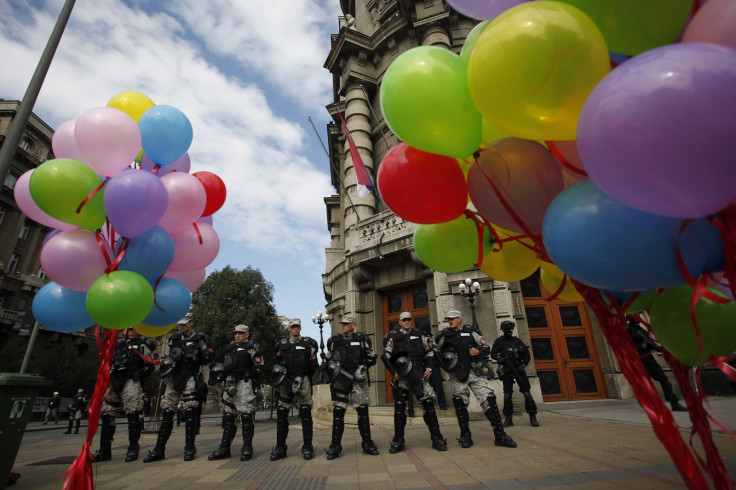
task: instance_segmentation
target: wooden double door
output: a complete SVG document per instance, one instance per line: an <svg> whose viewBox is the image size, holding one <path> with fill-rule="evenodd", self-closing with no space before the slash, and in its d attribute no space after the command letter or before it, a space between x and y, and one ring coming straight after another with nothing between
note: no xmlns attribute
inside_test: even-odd
<svg viewBox="0 0 736 490"><path fill-rule="evenodd" d="M606 398L606 393L604 380L591 330L590 323L585 304L559 300L547 301L550 294L540 282L537 274L521 282L525 310L531 341L532 351L544 401L580 400Z"/></svg>

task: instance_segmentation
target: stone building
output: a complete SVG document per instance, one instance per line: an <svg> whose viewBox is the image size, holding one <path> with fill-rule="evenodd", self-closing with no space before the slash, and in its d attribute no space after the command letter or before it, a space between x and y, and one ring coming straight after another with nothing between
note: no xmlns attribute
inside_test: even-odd
<svg viewBox="0 0 736 490"><path fill-rule="evenodd" d="M496 282L475 268L458 274L445 274L428 269L412 250L414 225L398 217L387 208L375 190L365 197L358 197L355 171L338 112L343 115L369 174L375 178L381 159L398 141L383 119L379 102L379 89L383 75L393 60L410 48L423 45L441 46L459 54L466 37L477 22L459 14L441 0L341 0L340 32L331 36L331 50L324 66L333 76L334 100L327 108L335 122L327 126L332 180L337 194L325 198L331 245L326 250L326 269L323 280L328 312L333 318L332 333L340 332L338 318L347 312L358 317L358 330L371 336L377 352L381 353L383 335L396 325L400 311L412 311L417 327L432 333L447 326L443 315L450 309L462 310L464 323L472 323L473 312L486 339L490 344L500 333L499 326L503 320L513 320L517 326L515 333L531 348L533 361L527 368L535 400L553 401L632 397L633 392L624 378L592 312L583 304L559 300L547 301L548 294L536 275L517 283ZM386 382L387 372L380 361L370 374L373 404L391 402L391 394ZM459 284L467 278L480 283L481 291L474 299L474 313L468 299L460 294ZM494 388L500 394L501 383L494 379Z"/></svg>

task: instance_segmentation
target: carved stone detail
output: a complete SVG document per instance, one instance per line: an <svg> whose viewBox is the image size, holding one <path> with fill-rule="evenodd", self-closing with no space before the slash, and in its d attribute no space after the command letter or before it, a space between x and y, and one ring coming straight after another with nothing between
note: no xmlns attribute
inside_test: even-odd
<svg viewBox="0 0 736 490"><path fill-rule="evenodd" d="M375 222L362 228L360 232L361 234L360 238L362 243L373 241L387 235L398 233L407 228L407 221L395 215L392 215L380 221Z"/></svg>
<svg viewBox="0 0 736 490"><path fill-rule="evenodd" d="M493 296L494 304L494 308L497 316L508 315L510 314L509 307L508 296L506 290L501 290L499 291L494 291Z"/></svg>

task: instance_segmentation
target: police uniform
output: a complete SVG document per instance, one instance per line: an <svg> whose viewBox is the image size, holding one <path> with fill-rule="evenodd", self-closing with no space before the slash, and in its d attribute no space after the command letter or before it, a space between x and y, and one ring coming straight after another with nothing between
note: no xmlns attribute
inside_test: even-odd
<svg viewBox="0 0 736 490"><path fill-rule="evenodd" d="M532 358L528 349L520 339L511 334L516 324L510 321L503 321L500 328L504 333L494 341L491 350L491 358L499 362L498 375L503 384L504 399L503 412L505 417L504 427L513 426L513 404L512 397L514 380L525 399L525 409L530 418L530 424L535 427L539 426L536 416L537 412L537 406L530 392L531 387L525 369Z"/></svg>
<svg viewBox="0 0 736 490"><path fill-rule="evenodd" d="M332 442L327 452L327 459L330 460L340 456L342 448L341 441L344 428L344 415L349 401L357 412L359 430L362 440L362 449L365 454L378 455L378 451L371 437L368 405L370 401L368 388L369 382L366 375L365 379L353 381L351 386L347 387L343 384L339 384L331 380L333 391L333 419ZM327 342L328 371L330 367L330 361L338 361L341 371L347 372L347 376L354 379L357 372L367 373L367 369L376 364L377 357L374 351L369 337L354 330L346 334L339 333L330 337ZM344 315L341 320L341 324L356 324L355 318L349 315Z"/></svg>
<svg viewBox="0 0 736 490"><path fill-rule="evenodd" d="M88 403L88 398L80 388L73 398L69 408L70 412L68 426L65 434L71 434L73 425L76 422L74 433L78 434L81 423L82 414Z"/></svg>
<svg viewBox="0 0 736 490"><path fill-rule="evenodd" d="M468 325L463 325L458 329L448 327L441 330L436 336L436 344L441 353L448 352L456 356L457 362L450 370L447 365L443 366L450 376L451 385L453 392L453 401L461 432L459 442L462 448L472 447L473 443L469 426L469 415L467 409L471 390L476 397L493 428L495 439L495 446L516 447L516 443L506 434L503 428L495 394L482 370L482 365L478 360L489 356L490 349L482 335L474 328ZM461 322L461 315L459 311L453 310L446 315L446 319L452 321L456 319ZM471 357L470 348L478 349L479 354Z"/></svg>
<svg viewBox="0 0 736 490"><path fill-rule="evenodd" d="M110 374L111 388L101 408L100 447L93 457L97 462L111 459L111 445L116 428L116 418L123 413L127 415L129 445L126 455L126 462L137 460L139 452L139 440L143 425L143 391L142 384L154 369L154 365L146 360L156 348L155 341L146 337L125 338L126 332L117 342Z"/></svg>
<svg viewBox="0 0 736 490"><path fill-rule="evenodd" d="M170 339L168 346L168 356L164 360L159 374L164 379L165 391L161 398L162 418L155 447L144 459L144 463L165 459L165 446L173 429L173 420L180 399L183 407L182 420L185 424L185 443L184 460L189 461L193 459L196 453L195 441L196 437L196 409L199 403L197 386L198 376L201 366L213 360L214 354L209 337L205 334L194 332L192 328L186 335L180 331L173 334ZM189 313L177 324L186 325L192 321L192 317Z"/></svg>
<svg viewBox="0 0 736 490"><path fill-rule="evenodd" d="M252 441L254 432L254 418L256 396L252 386L262 375L264 362L262 347L256 342L249 339L239 342L231 341L227 346L220 377L225 383L225 388L222 395L223 415L223 434L220 446L207 459L214 460L230 457L230 447L237 431L235 423L236 417L240 418L242 429L243 444L240 457L241 461L246 461L251 459L253 455ZM235 332L248 333L250 329L244 325L235 326ZM215 380L210 379L210 384L214 384Z"/></svg>
<svg viewBox="0 0 736 490"><path fill-rule="evenodd" d="M390 332L384 337L384 351L381 358L394 379L392 383L394 400L394 436L389 451L393 454L405 449L404 431L406 423L406 405L408 397L415 395L421 403L424 411L423 418L429 429L433 448L439 451L443 451L447 449L445 440L441 433L434 405L435 393L428 379L423 376L426 370L440 369L436 366L432 339L425 332L411 328L411 322L405 325L402 322L401 328ZM403 312L400 317L401 321L411 320L411 313ZM397 374L399 379L395 380Z"/></svg>
<svg viewBox="0 0 736 490"><path fill-rule="evenodd" d="M43 424L46 425L52 417L57 425L59 416L59 409L61 401L58 392L54 392L52 398L48 402L44 420Z"/></svg>
<svg viewBox="0 0 736 490"><path fill-rule="evenodd" d="M269 458L273 461L286 457L288 430L288 414L293 404L299 401L299 415L302 425L303 444L301 452L304 459L309 460L314 457L314 450L312 442L313 426L311 411L313 403L312 397L311 378L318 368L318 362L317 358L318 346L317 342L310 337L296 336L290 335L276 343L276 363L285 368L285 376L276 388L278 395L277 422L277 443ZM301 326L300 319L293 319L291 326Z"/></svg>

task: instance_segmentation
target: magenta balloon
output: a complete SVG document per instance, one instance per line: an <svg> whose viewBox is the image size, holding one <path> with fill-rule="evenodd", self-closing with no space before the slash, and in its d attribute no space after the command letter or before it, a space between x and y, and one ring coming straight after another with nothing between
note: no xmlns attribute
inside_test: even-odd
<svg viewBox="0 0 736 490"><path fill-rule="evenodd" d="M511 137L497 140L480 151L480 155L477 160L470 168L467 179L469 195L478 212L490 221L508 230L524 234L524 226L534 234L541 234L543 218L548 205L564 188L564 184L561 171L557 162L548 149L535 141ZM506 210L506 205L511 207L513 214Z"/></svg>
<svg viewBox="0 0 736 490"><path fill-rule="evenodd" d="M94 232L80 229L63 231L50 238L41 250L40 259L43 270L50 279L65 288L77 291L87 291L92 284L105 273L108 264L99 246ZM102 241L110 259L113 260L112 252L106 242Z"/></svg>
<svg viewBox="0 0 736 490"><path fill-rule="evenodd" d="M585 102L577 127L577 146L584 166L590 178L606 193L617 200L637 209L665 216L684 218L702 217L719 211L736 198L736 125L733 118L736 113L736 51L719 45L702 43L684 43L660 47L641 54L625 62L611 72L597 85Z"/></svg>
<svg viewBox="0 0 736 490"><path fill-rule="evenodd" d="M84 162L84 157L77 146L75 138L75 134L76 118L63 123L56 129L52 138L52 148L55 158L67 158Z"/></svg>
<svg viewBox="0 0 736 490"><path fill-rule="evenodd" d="M206 277L206 268L192 271L184 271L178 272L168 271L163 275L166 277L178 280L184 284L190 292L196 291L204 281Z"/></svg>
<svg viewBox="0 0 736 490"><path fill-rule="evenodd" d="M29 188L29 181L34 168L22 174L17 180L14 189L14 197L17 205L29 218L41 224L52 228L56 228L64 230L77 228L74 225L64 222L50 216L40 209L31 196Z"/></svg>
<svg viewBox="0 0 736 490"><path fill-rule="evenodd" d="M169 271L178 272L192 271L204 268L214 260L219 250L220 244L219 238L214 229L205 223L199 222L195 224L191 223L178 231L171 233L175 246L175 252L174 259L169 267Z"/></svg>
<svg viewBox="0 0 736 490"><path fill-rule="evenodd" d="M84 157L83 161L99 174L107 176L114 176L127 167L137 158L141 147L141 136L136 123L132 118L120 110L110 107L101 107L89 110L77 119L75 127L75 139L77 146Z"/></svg>
<svg viewBox="0 0 736 490"><path fill-rule="evenodd" d="M149 157L144 153L141 159L141 169L153 172L160 177L174 171L189 173L191 166L191 161L188 153L186 153L170 164L162 166L158 166L158 169L154 172L155 163L151 161Z"/></svg>
<svg viewBox="0 0 736 490"><path fill-rule="evenodd" d="M130 238L137 236L153 227L164 214L168 204L168 193L160 179L148 171L131 169L123 172L110 179L106 185L103 201L107 217L119 235Z"/></svg>
<svg viewBox="0 0 736 490"><path fill-rule="evenodd" d="M157 224L169 232L174 232L191 224L200 217L206 206L206 192L200 181L195 177L187 173L179 172L172 172L160 178L168 193L168 205L165 212Z"/></svg>
<svg viewBox="0 0 736 490"><path fill-rule="evenodd" d="M447 3L458 12L468 17L481 20L488 20L493 19L505 11L513 7L526 2L528 0L447 0Z"/></svg>
<svg viewBox="0 0 736 490"><path fill-rule="evenodd" d="M685 30L682 39L682 43L695 42L708 42L725 46L736 49L736 3L732 0L709 0L702 5Z"/></svg>

